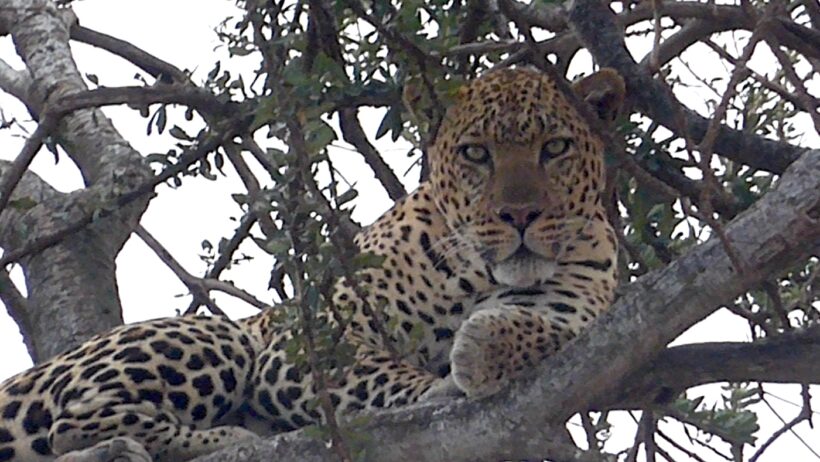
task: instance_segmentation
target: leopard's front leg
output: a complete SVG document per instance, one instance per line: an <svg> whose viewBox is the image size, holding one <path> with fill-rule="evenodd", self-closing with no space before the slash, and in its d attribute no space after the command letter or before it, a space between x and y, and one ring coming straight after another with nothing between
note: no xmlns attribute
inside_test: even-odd
<svg viewBox="0 0 820 462"><path fill-rule="evenodd" d="M573 336L570 327L551 318L545 313L531 309L509 307L511 308L490 308L475 312L462 325L456 333L454 345L450 355L452 376L456 385L470 397L477 398L492 395L508 384L510 379L521 375Z"/></svg>

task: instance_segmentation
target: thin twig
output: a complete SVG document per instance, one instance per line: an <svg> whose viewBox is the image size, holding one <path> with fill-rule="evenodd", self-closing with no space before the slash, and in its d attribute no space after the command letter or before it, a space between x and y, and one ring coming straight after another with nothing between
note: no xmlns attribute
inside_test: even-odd
<svg viewBox="0 0 820 462"><path fill-rule="evenodd" d="M658 435L665 441L674 447L674 448L683 453L692 460L699 462L707 462L694 452L686 448L677 442L672 438L668 436L662 431L660 429L656 429L656 434Z"/></svg>
<svg viewBox="0 0 820 462"><path fill-rule="evenodd" d="M197 278L199 284L207 291L216 290L239 299L260 310L274 309L274 307L261 301L247 291L236 286L231 282L210 278Z"/></svg>
<svg viewBox="0 0 820 462"><path fill-rule="evenodd" d="M202 279L205 280L218 279L221 274L229 265L233 259L233 255L240 245L248 236L252 227L256 222L256 215L249 213L242 217L239 224L232 237L228 240L224 246L220 246L220 253L214 263ZM183 314L191 314L195 312L200 305L196 300L192 300L188 307Z"/></svg>
<svg viewBox="0 0 820 462"><path fill-rule="evenodd" d="M204 304L213 314L226 315L215 303L201 285L194 283L197 278L189 273L175 260L167 249L163 246L146 230L139 224L134 231L143 241L160 259L186 286L194 298L200 304Z"/></svg>
<svg viewBox="0 0 820 462"><path fill-rule="evenodd" d="M248 206L250 211L257 219L264 234L269 237L275 236L279 231L279 227L272 221L268 208L264 205L260 210L259 201L265 201L262 188L242 156L240 149L233 143L225 143L224 148L227 156L246 188L249 194L248 201ZM244 145L249 149L253 148L261 151L261 148L254 142L245 142ZM252 137L245 137L249 139Z"/></svg>
<svg viewBox="0 0 820 462"><path fill-rule="evenodd" d="M784 330L791 330L792 327L788 317L788 312L781 297L778 285L772 281L766 281L761 285L770 300L775 313L780 321L781 325Z"/></svg>
<svg viewBox="0 0 820 462"><path fill-rule="evenodd" d="M249 151L257 162L268 171L275 171L276 167L268 160L264 151L251 137L243 137L243 144ZM339 226L343 228L347 236L354 236L359 232L360 226L350 220L343 219L339 221ZM328 214L332 209L323 206L323 209L319 211L323 216Z"/></svg>
<svg viewBox="0 0 820 462"><path fill-rule="evenodd" d="M637 424L637 428L633 443L627 452L625 462L636 462L638 454L640 447L643 442L644 435L643 429L641 424L642 416L640 420L635 417L634 413L630 411L629 414L632 420Z"/></svg>
<svg viewBox="0 0 820 462"><path fill-rule="evenodd" d="M336 415L336 411L328 390L328 383L324 367L320 367L313 336L313 324L314 316L310 307L306 305L304 300L306 292L304 277L306 273L303 263L299 256L302 251L299 236L304 233L301 224L292 220L288 224L290 240L297 257L292 259L294 270L290 278L293 285L299 308L300 317L305 341L305 348L308 358L311 374L315 383L320 406L325 414L325 423L330 433L332 446L334 451L341 461L350 462L352 458L348 445L343 436ZM305 145L305 141L301 126L295 121L289 121L288 125L289 133L289 145L295 156L294 168L297 176L291 183L294 197L316 187L314 178L310 168L309 153ZM296 185L301 186L302 191L298 190ZM323 294L329 299L329 294Z"/></svg>
<svg viewBox="0 0 820 462"><path fill-rule="evenodd" d="M759 459L769 446L781 436L787 432L791 432L815 457L820 458L820 455L799 436L794 431L794 427L798 424L804 421L808 421L811 426L812 418L811 398L808 385L804 384L802 387L801 395L803 399L803 405L800 412L795 418L788 422L784 422L784 426L779 429L770 436L757 450L748 462L755 462ZM780 417L774 410L770 404L764 398L764 401L779 419Z"/></svg>
<svg viewBox="0 0 820 462"><path fill-rule="evenodd" d="M661 4L662 0L651 0L651 5L653 12L653 47L650 53L649 66L650 72L655 73L660 69L660 58L659 54L663 30L661 24L662 15L661 10Z"/></svg>
<svg viewBox="0 0 820 462"><path fill-rule="evenodd" d="M770 319L768 314L764 312L753 312L748 309L746 309L733 303L729 303L724 305L730 312L747 320L750 325L758 327L764 331L767 337L769 336L776 335L776 330L770 325L769 320ZM754 329L752 329L753 336L755 333Z"/></svg>
<svg viewBox="0 0 820 462"><path fill-rule="evenodd" d="M690 425L702 431L719 437L730 444L743 444L739 440L732 435L728 433L721 427L694 420L680 411L670 406L666 406L661 410L665 416L675 419L684 424Z"/></svg>
<svg viewBox="0 0 820 462"><path fill-rule="evenodd" d="M600 444L596 434L595 427L593 423L589 412L581 412L580 415L583 429L584 429L587 441L587 444L590 452L600 453Z"/></svg>
<svg viewBox="0 0 820 462"><path fill-rule="evenodd" d="M445 69L439 58L431 56L397 31L397 28L392 28L382 23L365 10L360 0L344 0L343 3L347 6L360 18L368 23L378 31L384 38L388 42L393 44L407 53L423 71L429 66L438 69Z"/></svg>
<svg viewBox="0 0 820 462"><path fill-rule="evenodd" d="M703 137L698 144L698 150L700 151L702 159L711 158L713 151L715 142L722 122L726 114L730 100L735 96L737 86L745 75L744 69L747 69L747 64L758 44L764 37L764 29L761 22L758 22L751 35L741 54L737 59L735 68L732 73L722 98L711 117L711 120ZM772 2L768 7L764 16L773 13L776 2Z"/></svg>
<svg viewBox="0 0 820 462"><path fill-rule="evenodd" d="M657 449L654 438L657 422L653 410L645 409L642 415L640 426L643 433L643 439L646 462L655 462Z"/></svg>
<svg viewBox="0 0 820 462"><path fill-rule="evenodd" d="M492 53L513 53L524 47L524 43L514 40L505 40L501 41L489 41L473 42L456 45L446 50L445 55L449 57L474 54L481 55Z"/></svg>
<svg viewBox="0 0 820 462"><path fill-rule="evenodd" d="M775 93L792 104L796 107L808 112L817 110L817 106L816 101L813 107L809 106L805 106L804 102L793 94L780 85L759 74L753 70L747 68L746 70L750 76L760 83L765 88ZM701 41L706 45L716 52L719 56L733 65L737 66L737 59L713 41L708 39Z"/></svg>
<svg viewBox="0 0 820 462"><path fill-rule="evenodd" d="M199 278L190 273L171 255L169 251L141 226L137 226L135 232L148 246L172 271L189 290L194 298L193 304L205 304L213 314L226 315L209 296L210 291L215 290L225 293L241 300L261 310L271 309L271 306L261 301L246 291L228 282L209 278Z"/></svg>
<svg viewBox="0 0 820 462"><path fill-rule="evenodd" d="M804 107L809 114L813 122L816 131L820 134L820 115L817 110L817 99L811 96L808 92L802 79L800 79L787 55L780 49L779 44L770 37L766 37L765 40L771 51L779 62L788 80L795 89L797 95L797 99L801 102L800 106Z"/></svg>
<svg viewBox="0 0 820 462"><path fill-rule="evenodd" d="M736 94L737 87L741 80L745 77L747 64L758 44L763 38L765 29L763 25L766 19L774 13L776 3L771 3L767 8L761 20L756 25L748 42L745 46L730 77L727 87L715 111L703 137L698 144L700 168L707 186L701 195L700 212L697 217L707 223L722 243L734 267L741 275L748 271L744 262L739 259L721 224L713 216L713 209L710 202L711 192L720 190L720 185L710 165L714 154L714 146L717 136L727 112L730 101ZM691 156L692 152L687 140L687 149Z"/></svg>

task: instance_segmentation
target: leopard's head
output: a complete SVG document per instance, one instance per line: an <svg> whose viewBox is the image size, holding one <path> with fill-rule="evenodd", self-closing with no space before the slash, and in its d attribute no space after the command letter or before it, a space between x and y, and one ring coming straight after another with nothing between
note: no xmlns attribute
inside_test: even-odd
<svg viewBox="0 0 820 462"><path fill-rule="evenodd" d="M602 193L605 187L603 158L604 142L597 129L597 118L611 118L624 100L624 82L617 73L609 69L602 70L573 85L573 89L536 70L509 68L490 72L464 86L449 109L429 150L430 176L437 207L444 216L450 230L459 241L469 243L489 265L496 280L503 284L519 287L531 286L550 276L566 248L593 218L603 219Z"/></svg>

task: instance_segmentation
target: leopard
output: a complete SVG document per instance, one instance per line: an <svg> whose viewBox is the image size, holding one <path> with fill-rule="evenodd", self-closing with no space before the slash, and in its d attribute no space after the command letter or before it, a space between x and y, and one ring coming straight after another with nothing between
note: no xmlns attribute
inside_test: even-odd
<svg viewBox="0 0 820 462"><path fill-rule="evenodd" d="M328 392L336 411L346 412L397 406L462 395L477 399L497 393L514 378L525 374L575 336L612 304L617 283L617 236L607 218L604 152L609 127L620 112L625 96L625 83L614 69L605 68L569 86L562 77L530 68L505 68L489 72L463 86L455 97L427 150L430 172L428 179L355 238L360 251L382 257L382 265L359 272L352 281L341 280L332 301L336 307L351 306L354 313L346 337L356 348L354 365ZM271 342L259 359L260 370L254 380L251 408L276 432L290 431L324 419L323 411L310 404L318 398L308 370L294 366L282 348L294 335L290 330L270 328Z"/></svg>
<svg viewBox="0 0 820 462"><path fill-rule="evenodd" d="M339 367L340 378L328 384L328 396L338 414L393 407L458 395L479 399L496 393L568 342L612 304L616 282L617 238L604 210L606 125L624 102L624 81L612 69L602 69L571 86L557 75L523 67L492 70L462 86L427 149L430 177L354 238L359 251L381 257L381 264L361 270L337 283L331 302L352 312L341 340L354 348L354 363ZM294 361L286 345L296 334L272 309L244 319L199 315L157 319L118 327L0 383L0 462L113 460L126 454L140 454L126 460L187 461L257 435L291 431L326 418L316 401L318 390L309 366Z"/></svg>

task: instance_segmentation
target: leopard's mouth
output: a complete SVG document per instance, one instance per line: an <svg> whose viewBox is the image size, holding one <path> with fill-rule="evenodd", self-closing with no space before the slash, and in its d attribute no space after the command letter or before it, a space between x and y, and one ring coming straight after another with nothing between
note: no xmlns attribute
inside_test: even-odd
<svg viewBox="0 0 820 462"><path fill-rule="evenodd" d="M503 258L499 258L497 249L486 249L480 254L484 261L492 266L497 265L512 263L516 264L525 263L532 260L540 260L546 258L532 250L523 243L522 242L515 251Z"/></svg>
<svg viewBox="0 0 820 462"><path fill-rule="evenodd" d="M554 261L548 259L530 249L526 246L522 244L518 249L509 256L493 265L493 274L496 280L502 284L514 287L527 287L539 284L554 274L556 265Z"/></svg>
<svg viewBox="0 0 820 462"><path fill-rule="evenodd" d="M515 252L505 259L504 261L524 261L535 258L538 259L543 258L538 254L529 249L526 245L522 243Z"/></svg>

